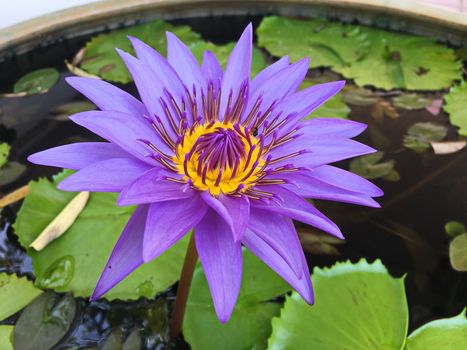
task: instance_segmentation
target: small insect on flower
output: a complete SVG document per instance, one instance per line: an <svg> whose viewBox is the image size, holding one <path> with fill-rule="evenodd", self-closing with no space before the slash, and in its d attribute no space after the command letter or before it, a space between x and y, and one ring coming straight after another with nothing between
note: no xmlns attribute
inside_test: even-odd
<svg viewBox="0 0 467 350"><path fill-rule="evenodd" d="M382 196L382 191L367 180L327 164L374 152L372 148L350 139L363 131L367 125L348 120L324 119L301 120L343 88L343 81L321 84L297 91L310 66L307 58L291 64L288 57L283 57L250 80L250 70L252 51L252 26L248 25L233 50L224 72L213 54L206 50L201 67L188 48L172 33L167 33L167 59L138 39L130 38L137 57L117 50L132 75L142 102L111 84L90 78L72 77L66 81L99 107L100 111L80 112L69 118L110 142L77 143L53 148L30 156L29 160L34 163L78 170L59 184L60 189L70 191L120 192L118 205L138 205L122 233L96 286L91 299L99 298L142 264L156 258L194 228L196 248L208 282L217 315L225 323L232 313L240 288L242 269L242 244L254 253L293 286L308 303L314 302L309 270L292 219L314 226L342 239L340 229L304 198L327 199L375 207L380 206L371 197Z"/></svg>

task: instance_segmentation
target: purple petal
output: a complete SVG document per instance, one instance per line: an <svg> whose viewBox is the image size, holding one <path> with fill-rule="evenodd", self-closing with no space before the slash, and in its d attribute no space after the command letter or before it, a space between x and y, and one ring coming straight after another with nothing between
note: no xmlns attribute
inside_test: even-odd
<svg viewBox="0 0 467 350"><path fill-rule="evenodd" d="M130 38L140 60L127 53L117 49L117 51L124 62L133 78L139 94L151 117L159 116L170 136L175 138L175 134L165 113L161 98L170 106L169 109L174 119L178 118L168 99L167 92L169 92L178 106L182 106L182 99L185 94L185 90L181 81L177 74L174 70L162 56L153 49L137 39Z"/></svg>
<svg viewBox="0 0 467 350"><path fill-rule="evenodd" d="M165 179L169 176L170 177L176 178L178 175L159 167L150 170L140 176L123 188L117 202L120 206L158 202L189 198L193 196L194 191L186 184L182 184Z"/></svg>
<svg viewBox="0 0 467 350"><path fill-rule="evenodd" d="M305 58L281 70L267 79L261 87L250 94L247 107L244 114L245 118L260 98L261 100L259 110L265 112L270 108L272 104L281 101L281 100L297 90L304 78L308 70L309 64L309 59Z"/></svg>
<svg viewBox="0 0 467 350"><path fill-rule="evenodd" d="M82 142L55 147L31 155L27 158L31 163L64 168L78 170L94 163L113 158L120 158L131 157L128 153L124 151L119 147L111 143L103 142Z"/></svg>
<svg viewBox="0 0 467 350"><path fill-rule="evenodd" d="M150 153L150 148L139 140L148 140L161 151L169 154L173 153L169 147L159 138L148 122L134 118L128 114L111 111L90 111L73 114L70 118L75 123L84 127L107 140L114 143L132 155L149 164L157 164L155 161L146 157Z"/></svg>
<svg viewBox="0 0 467 350"><path fill-rule="evenodd" d="M194 86L204 89L206 85L206 78L202 75L201 70L196 59L184 43L171 32L166 32L167 40L167 59L169 63L175 70L186 86L190 89Z"/></svg>
<svg viewBox="0 0 467 350"><path fill-rule="evenodd" d="M246 28L231 53L229 57L222 81L222 86L220 106L220 112L222 116L226 109L230 93L232 96L232 100L235 101L239 93L241 85L248 81L250 75L252 55L252 27L251 22Z"/></svg>
<svg viewBox="0 0 467 350"><path fill-rule="evenodd" d="M82 77L67 77L66 80L71 86L83 94L97 106L101 110L117 111L137 116L141 116L148 113L145 106L139 101L131 95L113 85L102 80Z"/></svg>
<svg viewBox="0 0 467 350"><path fill-rule="evenodd" d="M289 183L285 186L286 188L303 197L316 199L331 200L368 206L370 207L379 208L380 206L377 202L373 200L369 194L357 192L353 192L330 184L325 182L321 181L319 177L311 176L314 171L302 171L300 172L293 172L272 176L272 178L280 178L285 180Z"/></svg>
<svg viewBox="0 0 467 350"><path fill-rule="evenodd" d="M204 52L202 65L201 69L203 74L207 79L207 80L212 82L216 92L220 89L220 85L222 80L223 74L222 68L214 54L208 50Z"/></svg>
<svg viewBox="0 0 467 350"><path fill-rule="evenodd" d="M283 202L279 204L275 201L271 201L267 204L258 201L253 205L257 208L280 214L313 226L331 234L341 239L344 238L341 232L335 223L325 216L306 200L287 189L282 186L270 185L268 188L268 192L275 194L278 199Z"/></svg>
<svg viewBox="0 0 467 350"><path fill-rule="evenodd" d="M330 135L343 137L352 138L360 134L367 128L366 124L361 123L350 120L335 119L327 118L316 118L304 122L302 127L300 128L299 133L303 133L305 138L306 137L310 138L315 137L319 137L323 135Z"/></svg>
<svg viewBox="0 0 467 350"><path fill-rule="evenodd" d="M136 159L124 158L114 158L94 163L86 167L71 175L58 184L59 189L67 191L83 191L106 192L118 192L145 172L149 170L150 166Z"/></svg>
<svg viewBox="0 0 467 350"><path fill-rule="evenodd" d="M164 252L179 240L203 218L207 210L206 205L197 194L191 198L154 203L150 204L149 212L144 235L143 254L143 258L145 262L149 262Z"/></svg>
<svg viewBox="0 0 467 350"><path fill-rule="evenodd" d="M329 184L354 192L365 194L372 197L379 197L383 195L383 191L369 181L351 172L329 165L325 165L314 168L307 174Z"/></svg>
<svg viewBox="0 0 467 350"><path fill-rule="evenodd" d="M241 238L248 224L250 203L247 197L243 196L239 198L232 198L229 196L223 196L218 199L214 197L208 192L205 191L201 193L201 197L217 214L223 218L230 229L235 241L239 241Z"/></svg>
<svg viewBox="0 0 467 350"><path fill-rule="evenodd" d="M269 167L275 168L276 167L291 164L296 167L302 167L311 168L346 159L358 156L376 152L376 150L359 142L346 138L329 136L325 135L318 138L308 138L304 136L299 137L291 141L272 150L270 153L273 157L273 162ZM279 159L288 155L296 153L301 152L298 155L275 162L274 160Z"/></svg>
<svg viewBox="0 0 467 350"><path fill-rule="evenodd" d="M99 279L90 299L92 301L98 299L132 272L143 263L143 256L142 258L144 232L147 214L148 210L148 206L138 206L133 213L118 240L104 269Z"/></svg>
<svg viewBox="0 0 467 350"><path fill-rule="evenodd" d="M314 300L310 274L306 260L302 249L294 252L299 255L301 261L302 271L303 271L301 280L299 279L282 257L266 242L250 230L247 230L243 238L243 244L260 259L289 283L302 297L307 303L312 304Z"/></svg>
<svg viewBox="0 0 467 350"><path fill-rule="evenodd" d="M241 282L242 270L242 256L241 243L234 241L229 227L221 217L210 208L205 216L195 228L195 241L200 260L205 274L212 297L215 310L219 320L223 323L228 321L237 300Z"/></svg>
<svg viewBox="0 0 467 350"><path fill-rule="evenodd" d="M270 65L257 74L252 81L250 85L250 93L254 93L258 90L262 88L263 84L271 77L283 69L289 66L289 56L284 56L279 60Z"/></svg>
<svg viewBox="0 0 467 350"><path fill-rule="evenodd" d="M298 252L302 252L301 244L299 240L294 226L291 219L277 215L272 215L268 212L264 210L252 207L250 220L248 229L252 231L255 235L259 237L264 241L283 259L298 278L302 278L302 266L301 257Z"/></svg>
<svg viewBox="0 0 467 350"><path fill-rule="evenodd" d="M337 81L328 83L320 84L301 90L289 96L280 102L274 110L278 112L272 114L270 118L275 118L279 112L280 114L278 122L285 118L289 118L287 122L281 129L281 133L286 133L292 129L302 119L318 108L329 99L340 91L345 84L345 81Z"/></svg>

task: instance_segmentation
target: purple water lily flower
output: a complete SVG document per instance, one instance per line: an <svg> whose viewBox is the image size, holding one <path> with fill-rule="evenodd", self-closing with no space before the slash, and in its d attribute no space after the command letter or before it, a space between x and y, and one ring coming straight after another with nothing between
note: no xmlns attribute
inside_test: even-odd
<svg viewBox="0 0 467 350"><path fill-rule="evenodd" d="M343 239L339 228L304 198L326 199L375 207L380 206L371 197L382 196L382 191L367 180L327 164L374 152L372 148L350 139L363 131L366 125L349 120L323 119L301 120L343 88L343 81L321 84L297 91L307 72L310 60L306 59L291 64L285 56L249 80L252 49L252 28L249 24L233 50L224 72L213 54L206 50L201 68L189 49L172 33L167 33L168 50L167 59L138 39L130 38L137 57L118 50L135 82L142 102L116 87L101 80L77 77L67 78L68 83L96 104L101 110L77 113L70 117L76 123L88 129L109 142L85 142L56 147L30 156L29 160L34 163L78 170L59 184L60 189L70 191L120 192L118 205L138 205L122 233L95 288L92 299L99 298L142 264L156 258L194 228L196 248L207 279L218 318L224 323L229 319L238 296L242 272L242 244L286 280L309 303L314 302L309 270L292 220L298 220Z"/></svg>

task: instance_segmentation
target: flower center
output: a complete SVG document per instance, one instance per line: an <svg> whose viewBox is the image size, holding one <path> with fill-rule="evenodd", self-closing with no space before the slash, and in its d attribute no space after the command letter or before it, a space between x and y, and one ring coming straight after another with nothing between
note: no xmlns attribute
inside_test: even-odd
<svg viewBox="0 0 467 350"><path fill-rule="evenodd" d="M208 191L216 197L222 193L231 194L244 192L254 185L262 177L265 163L261 156L262 155L263 141L251 135L248 129L238 124L226 123L216 121L194 127L187 130L178 146L173 160L177 167L179 173L185 175L185 180L190 181L197 190Z"/></svg>

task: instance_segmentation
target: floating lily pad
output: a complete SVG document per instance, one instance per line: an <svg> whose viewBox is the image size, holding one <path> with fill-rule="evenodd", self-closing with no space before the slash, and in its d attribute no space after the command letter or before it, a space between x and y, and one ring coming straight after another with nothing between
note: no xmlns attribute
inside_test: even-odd
<svg viewBox="0 0 467 350"><path fill-rule="evenodd" d="M314 112L303 119L309 119L318 117L321 118L334 118L347 119L350 112L350 108L344 103L343 98L341 94L336 94L327 101ZM316 85L314 81L310 79L305 79L300 86L301 90L314 85Z"/></svg>
<svg viewBox="0 0 467 350"><path fill-rule="evenodd" d="M445 231L448 237L453 238L463 233L467 232L465 227L463 223L456 221L450 221L445 224Z"/></svg>
<svg viewBox="0 0 467 350"><path fill-rule="evenodd" d="M0 321L9 317L22 309L41 293L40 289L35 288L32 282L25 277L20 278L15 275L9 275L5 273L0 273Z"/></svg>
<svg viewBox="0 0 467 350"><path fill-rule="evenodd" d="M394 106L400 108L408 110L414 110L427 108L431 104L431 100L423 96L416 94L411 93L409 94L403 94L394 98L393 101Z"/></svg>
<svg viewBox="0 0 467 350"><path fill-rule="evenodd" d="M15 94L19 94L23 93L27 95L31 95L43 93L47 92L49 89L55 85L59 78L59 72L54 68L44 68L29 73L22 77L14 84L13 91Z"/></svg>
<svg viewBox="0 0 467 350"><path fill-rule="evenodd" d="M268 341L268 350L288 349L353 350L384 349L401 349L404 345L408 324L408 312L403 279L393 279L379 260L371 264L362 259L359 263L355 264L348 262L338 263L331 268L320 269L315 267L312 275L315 291L315 305L310 306L305 303L296 292L287 297L280 316L272 321L272 334Z"/></svg>
<svg viewBox="0 0 467 350"><path fill-rule="evenodd" d="M57 107L51 111L52 117L50 118L59 121L68 121L70 115L80 112L92 110L96 109L96 106L92 103L85 101L76 101L72 102L66 103Z"/></svg>
<svg viewBox="0 0 467 350"><path fill-rule="evenodd" d="M1 325L0 328L0 344L2 344L2 349L5 350L14 350L12 342L12 338L13 334L14 326L6 325Z"/></svg>
<svg viewBox="0 0 467 350"><path fill-rule="evenodd" d="M408 338L404 350L454 350L467 349L467 324L466 313L465 309L458 316L450 318L435 320L424 325L413 332Z"/></svg>
<svg viewBox="0 0 467 350"><path fill-rule="evenodd" d="M50 349L62 339L68 331L74 319L76 311L76 302L70 294L66 294L61 296L51 292L46 292L34 300L23 312L17 322L14 332L14 348L17 350L27 350Z"/></svg>
<svg viewBox="0 0 467 350"><path fill-rule="evenodd" d="M0 168L4 166L7 163L10 150L11 147L6 143L0 143Z"/></svg>
<svg viewBox="0 0 467 350"><path fill-rule="evenodd" d="M446 137L447 133L447 128L444 126L429 122L419 122L421 123L416 123L410 127L404 137L403 142L404 147L411 149L416 152L422 152L430 148L430 142L435 142L440 141Z"/></svg>
<svg viewBox="0 0 467 350"><path fill-rule="evenodd" d="M303 20L292 19L283 17L272 16L264 18L257 30L258 40L258 46L263 47L273 55L279 57L289 55L292 61L296 61L306 57L310 57L310 67L334 67L343 65L345 66L362 58L368 51L369 42L367 39L367 34L361 32L361 28L357 26L329 22L321 19Z"/></svg>
<svg viewBox="0 0 467 350"><path fill-rule="evenodd" d="M391 181L399 181L399 176L398 172L394 168L395 164L395 160L389 160L382 162L384 156L384 152L375 152L375 153L359 157L351 161L350 166L350 171L367 179L374 179L383 178Z"/></svg>
<svg viewBox="0 0 467 350"><path fill-rule="evenodd" d="M270 322L273 316L277 316L281 307L279 303L268 301L290 290L290 286L268 267L251 253L244 248L243 255L243 272L242 283L239 297L231 318L226 324L220 323L215 313L207 283L200 265L196 268L190 292L183 328L184 337L194 350L200 349L204 350L217 349L229 350L240 349L265 349L267 339L271 331Z"/></svg>
<svg viewBox="0 0 467 350"><path fill-rule="evenodd" d="M11 161L1 167L0 170L0 186L2 186L10 183L14 181L20 177L26 170L26 166L17 162L13 161Z"/></svg>
<svg viewBox="0 0 467 350"><path fill-rule="evenodd" d="M236 43L234 42L223 45L216 45L210 42L201 41L193 43L189 46L197 60L201 64L204 53L207 50L211 51L216 57L224 70L230 54L232 50ZM261 51L255 47L253 47L252 56L251 73L251 77L253 77L268 65Z"/></svg>
<svg viewBox="0 0 467 350"><path fill-rule="evenodd" d="M451 88L449 94L445 95L445 99L446 103L444 106L444 110L449 114L451 124L452 124L460 128L458 131L460 135L467 136L467 82L465 80L459 85Z"/></svg>
<svg viewBox="0 0 467 350"><path fill-rule="evenodd" d="M134 208L130 207L120 207L116 206L117 193L92 193L86 207L72 226L64 235L39 252L29 249L27 254L31 257L38 285L42 288L51 288L59 292L72 291L75 296L89 297L120 234L127 222ZM105 295L107 299L136 299L142 296L149 298L178 281L188 241L184 239L153 261L140 267L118 285ZM77 193L56 190L56 185L65 175L61 174L52 182L42 179L30 183L30 193L25 200L14 225L21 244L27 248L42 231L58 214Z"/></svg>
<svg viewBox="0 0 467 350"><path fill-rule="evenodd" d="M449 87L454 81L461 78L461 65L458 61L453 50L443 45L436 44L435 39L401 34L365 27L361 27L361 32L367 34L366 38L370 43L369 50L363 58L348 65L337 65L332 68L346 77L355 79L356 84L361 86L370 85L387 90L397 88L412 90L437 90Z"/></svg>
<svg viewBox="0 0 467 350"><path fill-rule="evenodd" d="M454 238L451 242L449 246L449 254L451 266L457 271L467 272L467 233L462 233Z"/></svg>
<svg viewBox="0 0 467 350"><path fill-rule="evenodd" d="M119 48L130 53L134 52L128 39L127 36L133 36L143 41L165 56L166 52L166 31L172 32L180 38L184 43L189 44L200 40L200 35L192 31L190 27L186 26L174 26L161 20L157 20L152 22L119 30L115 30L107 34L101 34L94 37L86 44L86 50L85 55L81 63L81 68L90 73L99 76L106 80L123 83L129 83L132 79L123 62L115 50L115 48Z"/></svg>
<svg viewBox="0 0 467 350"><path fill-rule="evenodd" d="M360 87L352 86L346 86L343 91L343 99L345 103L357 106L369 106L373 105L378 102L380 98L371 91Z"/></svg>

